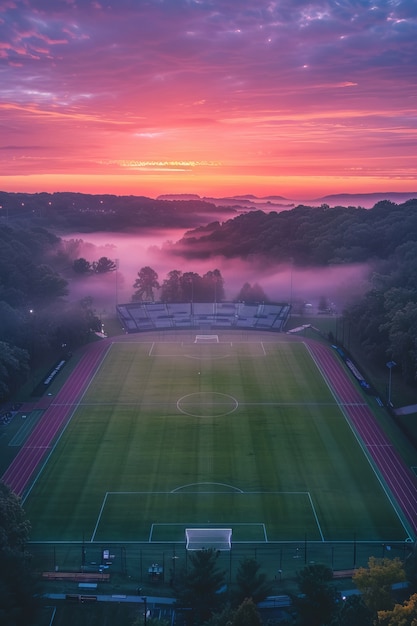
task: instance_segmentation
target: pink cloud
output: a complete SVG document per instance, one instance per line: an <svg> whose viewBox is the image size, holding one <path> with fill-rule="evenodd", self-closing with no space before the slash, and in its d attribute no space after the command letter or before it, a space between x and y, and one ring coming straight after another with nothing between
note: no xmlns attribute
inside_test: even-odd
<svg viewBox="0 0 417 626"><path fill-rule="evenodd" d="M9 0L0 8L0 57L5 64L0 109L4 121L5 145L46 145L69 174L80 172L89 145L89 159L96 164L141 158L150 161L214 161L224 163L224 172L256 173L261 168L270 176L345 176L353 170L372 177L410 174L416 166L412 139L415 126L415 60L417 56L417 12L415 2L401 0L394 5L372 7L363 0L348 0L342 4L293 0L249 2L245 0L216 0L161 2L154 0L145 3L129 0L90 2L39 0L18 6ZM52 166L32 154L31 167L48 175ZM4 175L16 167L9 158L0 161ZM79 159L65 161L65 154L78 152ZM212 181L206 184L218 184L218 171ZM155 178L156 193L162 192Z"/></svg>

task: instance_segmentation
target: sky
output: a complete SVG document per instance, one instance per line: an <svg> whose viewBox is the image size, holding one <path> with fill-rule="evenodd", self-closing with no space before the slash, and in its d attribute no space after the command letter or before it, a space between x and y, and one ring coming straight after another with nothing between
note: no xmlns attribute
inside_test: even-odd
<svg viewBox="0 0 417 626"><path fill-rule="evenodd" d="M0 190L13 192L70 191L155 196L172 193L194 193L204 196L226 196L240 194L306 199L333 193L360 193L417 190L417 0L2 0L0 7Z"/></svg>

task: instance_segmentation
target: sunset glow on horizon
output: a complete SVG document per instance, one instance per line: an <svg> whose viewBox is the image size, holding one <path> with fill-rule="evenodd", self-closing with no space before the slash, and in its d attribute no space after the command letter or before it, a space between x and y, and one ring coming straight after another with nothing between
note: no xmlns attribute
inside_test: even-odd
<svg viewBox="0 0 417 626"><path fill-rule="evenodd" d="M417 5L413 0L256 0L5 0L0 7L0 58L3 86L0 92L0 190L16 192L67 191L155 196L172 193L221 196L253 193L259 196L278 195L305 200L333 193L417 191L416 107Z"/></svg>

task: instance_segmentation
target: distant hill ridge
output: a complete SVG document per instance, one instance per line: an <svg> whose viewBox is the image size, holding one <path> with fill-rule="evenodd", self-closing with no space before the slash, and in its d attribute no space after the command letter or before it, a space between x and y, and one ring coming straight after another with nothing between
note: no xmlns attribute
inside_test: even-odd
<svg viewBox="0 0 417 626"><path fill-rule="evenodd" d="M374 203L385 200L396 202L404 202L410 199L417 198L417 191L413 192L379 192L355 194L344 193L327 195L313 201L316 202L322 201L331 202L338 202L338 203L347 201L351 204L353 200L355 204L362 199L363 200L371 201Z"/></svg>
<svg viewBox="0 0 417 626"><path fill-rule="evenodd" d="M232 196L220 197L214 197L200 196L197 194L166 194L158 196L156 200L199 200L220 205L228 204L232 205L249 206L257 206L263 204L270 204L290 208L299 204L314 205L321 204L357 206L359 205L368 208L380 201L386 200L398 203L417 198L417 191L409 192L397 192L388 191L384 192L358 193L347 193L331 194L312 199L290 199L280 195L258 196L251 194L241 194Z"/></svg>

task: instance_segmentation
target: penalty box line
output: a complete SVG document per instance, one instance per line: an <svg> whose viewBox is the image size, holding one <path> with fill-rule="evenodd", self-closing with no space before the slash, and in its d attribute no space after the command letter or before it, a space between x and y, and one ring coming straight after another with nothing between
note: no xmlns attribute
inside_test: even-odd
<svg viewBox="0 0 417 626"><path fill-rule="evenodd" d="M231 341L220 341L216 342L210 343L205 343L200 342L199 345L205 345L228 346L232 348L239 345L259 345L261 351L259 356L268 356L264 341L257 342L253 342L253 344L248 344L247 342ZM157 354L156 349L160 342L152 341L148 353L148 357L158 357L163 358L177 356L185 356L181 353L177 354ZM179 342L172 341L168 342L162 342L162 345L169 344L178 345L182 349L191 345L194 345L199 342L184 343L183 341ZM225 356L233 356L229 354Z"/></svg>
<svg viewBox="0 0 417 626"><path fill-rule="evenodd" d="M169 494L174 495L176 490L172 491L154 492L137 491L133 492L123 491L118 492L116 491L106 492L103 499L92 535L90 541L91 543L95 541L95 537L100 523L107 500L110 495L123 495L158 494L165 495ZM311 510L315 520L320 537L322 542L325 542L325 540L311 494L308 490L307 492L240 492L244 495L268 494L285 495L298 495L303 494L307 496ZM235 522L235 525L251 525L262 526L266 543L268 539L266 528L264 523L245 523ZM158 525L163 526L174 525L178 526L178 523L163 523L159 524L152 524L150 531L148 542L152 544L152 537L154 526ZM220 492L208 492L212 495ZM200 495L204 495L205 492L199 492ZM188 523L180 524L181 525L185 525ZM195 526L197 524L190 524Z"/></svg>
<svg viewBox="0 0 417 626"><path fill-rule="evenodd" d="M207 523L185 522L177 523L174 522L170 523L152 523L149 534L148 543L173 543L170 541L159 541L152 538L154 531L157 527L177 527L199 528L209 529L213 528L234 527L232 526L240 527L244 526L261 527L264 537L264 542L269 544L265 523L259 522L244 523L240 522L235 522L217 523L215 522ZM238 541L239 544L246 543L254 543L251 541Z"/></svg>

